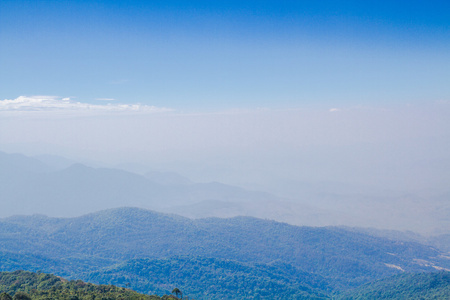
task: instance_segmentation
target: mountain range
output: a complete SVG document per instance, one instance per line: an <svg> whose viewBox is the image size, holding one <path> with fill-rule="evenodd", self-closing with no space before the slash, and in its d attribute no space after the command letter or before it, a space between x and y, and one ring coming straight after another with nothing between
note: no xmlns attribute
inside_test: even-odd
<svg viewBox="0 0 450 300"><path fill-rule="evenodd" d="M291 191L294 184L303 191L294 198L282 197L275 194L214 182L197 183L173 171L157 171L142 165L125 164L109 167L93 163L89 166L61 157L49 155L30 157L19 154L8 154L0 151L0 218L17 214L44 214L57 217L73 217L105 209L127 206L138 207L195 218L248 216L285 222L295 225L368 227L382 229L410 230L429 236L438 236L434 242L442 247L450 248L447 236L450 232L450 210L449 193L431 193L424 195L393 192L368 192L356 186L341 186L337 184L318 184L293 183L286 188ZM294 195L287 191L286 195Z"/></svg>
<svg viewBox="0 0 450 300"><path fill-rule="evenodd" d="M117 169L107 168L95 168L76 163L61 169L56 168L37 159L18 154L8 154L0 152L0 188L2 200L1 207L1 216L7 216L17 214L34 214L38 213L56 216L76 216L108 208L127 206L134 206L165 211L169 211L172 207L192 204L204 201L226 201L230 203L262 201L276 202L279 198L267 193L248 190L215 182L207 183L193 183L177 174L165 172L147 172L146 176Z"/></svg>
<svg viewBox="0 0 450 300"><path fill-rule="evenodd" d="M137 208L117 208L73 218L52 218L40 215L7 217L0 220L0 269L6 271L21 269L49 272L70 278L87 280L96 283L130 284L137 291L149 293L166 293L176 286L181 287L199 299L209 299L205 287L218 285L214 299L220 299L235 288L236 299L247 299L250 294L272 295L285 291L302 290L305 297L326 297L375 280L402 273L450 270L450 258L448 254L433 247L413 242L396 241L335 227L318 228L312 227L301 227L279 222L248 217L238 217L227 219L211 218L194 220L171 214L165 214ZM245 286L245 282L254 284L252 288ZM257 288L266 286L264 291Z"/></svg>
<svg viewBox="0 0 450 300"><path fill-rule="evenodd" d="M283 198L267 192L250 190L217 182L197 183L175 172L150 170L142 166L124 165L114 168L97 165L88 166L61 157L47 156L30 157L0 152L0 271L12 271L20 269L38 272L43 271L73 279L132 288L143 293L164 295L178 287L196 299L324 299L334 298L358 299L367 295L380 295L379 289L410 279L419 282L440 282L435 294L447 293L445 284L450 265L448 219L448 194L436 196L426 209L422 198L410 194L407 201L399 195L379 199L358 193L348 195L324 189L319 202ZM400 223L411 218L428 233L435 226L442 235L426 236L413 232L391 230L392 223L384 223L377 212L385 206L392 208L386 210ZM371 224L378 219L377 228L352 227L353 224ZM365 207L366 213L359 215L352 205ZM429 227L430 218L436 219L434 225ZM404 291L397 295L411 292L407 285ZM423 213L429 219L419 219ZM426 275L414 278L423 271ZM357 221L367 218L367 223Z"/></svg>

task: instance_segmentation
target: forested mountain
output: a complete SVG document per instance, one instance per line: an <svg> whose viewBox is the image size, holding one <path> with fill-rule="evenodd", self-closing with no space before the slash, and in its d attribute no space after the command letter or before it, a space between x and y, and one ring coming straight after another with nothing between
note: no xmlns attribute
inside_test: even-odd
<svg viewBox="0 0 450 300"><path fill-rule="evenodd" d="M98 285L77 280L69 281L61 277L50 274L39 272L35 273L27 271L0 272L0 300L18 299L27 300L49 299L62 300L123 299L138 300L155 300L178 299L174 296L166 294L162 296L141 294L124 287L132 285L143 288L151 294L151 289L159 286L163 287L166 280L174 279L169 277L174 275L176 283L181 283L181 289L176 288L171 291L180 291L185 299L195 299L194 295L200 295L200 299L331 299L342 300L375 299L450 299L450 272L407 274L401 274L366 284L360 287L339 293L329 293L324 282L317 278L313 281L303 277L301 273L294 270L288 270L296 276L289 279L283 276L286 272L273 265L251 267L228 261L222 261L211 259L190 260L185 258L155 262L134 261L132 265L120 267L142 272L136 283L127 274L116 278L111 281L123 281L115 285L104 284ZM322 285L323 290L311 288L310 284ZM193 275L199 276L192 281L185 275ZM235 276L225 275L234 270ZM183 282L192 284L194 286L183 286ZM252 272L252 277L245 276L248 272ZM150 276L145 277L144 272L150 272ZM169 274L172 270L177 270L176 274ZM113 272L118 270L109 270Z"/></svg>
<svg viewBox="0 0 450 300"><path fill-rule="evenodd" d="M280 283L287 283L280 273L274 271L275 276L268 281L242 281L245 277L243 275L231 277L214 278L214 275L221 276L231 269L237 269L241 272L254 272L255 278L259 278L266 267L258 267L254 268L233 263L207 259L197 260L193 263L185 259L158 261L152 265L154 270L143 269L139 271L156 271L161 275L146 278L151 284L146 286L162 286L164 281L168 279L165 270L170 265L179 269L176 280L179 282L188 281L184 275L191 272L191 268L195 267L195 271L198 276L195 287L186 286L180 289L187 299L193 299L192 294L208 295L204 299L332 299L343 300L378 299L450 299L450 272L407 274L398 275L373 282L340 294L326 295L308 286L311 282L299 283L305 278L299 277L296 284L286 287L280 288ZM12 272L0 272L0 299L4 300L9 299L39 299L75 300L108 299L153 300L176 299L176 297L167 295L161 296L140 294L122 286L133 284L139 286L139 283L121 282L121 286L109 285L97 285L79 280L68 280L54 275L39 272L35 273L26 271L16 271ZM212 272L216 264L223 268L216 275ZM235 282L230 280L241 280L240 288L234 290ZM201 274L203 264L208 267L208 273ZM142 266L143 261L135 262L135 266Z"/></svg>
<svg viewBox="0 0 450 300"><path fill-rule="evenodd" d="M155 295L143 295L129 289L108 285L95 285L90 283L86 283L80 280L73 281L69 281L51 274L41 273L35 273L24 271L17 271L13 272L0 272L0 299L4 300L11 299L31 300L46 299L71 300L112 299L147 300L159 300L168 298L167 296L162 298Z"/></svg>
<svg viewBox="0 0 450 300"><path fill-rule="evenodd" d="M113 267L90 273L86 280L122 286L128 283L137 291L150 294L162 294L167 293L167 286L168 282L180 288L187 294L199 299L252 299L257 296L266 299L326 299L333 289L325 278L302 271L290 265L278 261L268 264L245 263L231 260L199 257L174 257L167 259L141 259L131 260Z"/></svg>
<svg viewBox="0 0 450 300"><path fill-rule="evenodd" d="M378 237L386 238L399 241L412 242L417 242L423 244L429 245L437 248L445 252L450 252L450 234L444 234L432 236L425 236L409 231L387 230L383 230L372 228L365 228L351 227L341 226L341 228L351 231L363 233Z"/></svg>
<svg viewBox="0 0 450 300"><path fill-rule="evenodd" d="M314 299L328 297L375 280L406 272L426 272L450 269L450 257L441 250L422 243L420 236L394 238L385 232L333 227L301 227L273 221L248 217L190 219L182 216L135 208L115 208L70 218L55 218L42 215L16 216L0 219L0 270L11 271L20 269L49 272L72 279L81 279L96 283L108 283L130 287L144 293L168 294L174 287L180 287L198 299L251 299L258 297L265 299ZM0 153L0 187L3 207L25 213L40 211L48 213L66 211L69 216L105 207L117 207L126 203L143 207L164 207L168 210L175 205L174 211L186 214L201 214L235 215L243 211L256 215L264 215L270 209L273 216L280 214L298 219L297 211L290 215L290 204L270 194L251 191L218 183L197 184L175 174L149 173L145 176L115 169L93 168L78 164L66 168L68 161L59 161L50 166L39 160L21 155ZM425 240L445 250L445 239Z"/></svg>
<svg viewBox="0 0 450 300"><path fill-rule="evenodd" d="M0 220L0 266L2 270L22 269L49 272L75 279L90 280L95 283L108 283L121 284L130 281L131 287L143 292L166 292L178 285L191 289L198 299L208 299L209 290L205 286L216 282L220 286L216 290L225 293L231 289L244 298L249 289L244 286L239 287L239 282L264 286L264 290L254 290L252 294L271 295L288 291L300 290L310 297L317 297L404 272L434 271L444 268L450 269L450 260L441 252L434 248L412 242L400 242L337 228L300 227L278 222L245 217L226 219L206 219L192 220L183 217L134 208L122 208L103 211L75 218L51 218L39 215L8 217ZM151 278L161 278L159 283L151 282ZM184 271L183 276L177 276L180 268Z"/></svg>
<svg viewBox="0 0 450 300"><path fill-rule="evenodd" d="M378 299L394 299L398 300L407 299L417 300L421 299L425 299L429 300L434 299L438 300L443 299L450 299L450 272L439 272L437 273L403 274L376 281L362 286L354 290L350 290L337 298L341 300Z"/></svg>

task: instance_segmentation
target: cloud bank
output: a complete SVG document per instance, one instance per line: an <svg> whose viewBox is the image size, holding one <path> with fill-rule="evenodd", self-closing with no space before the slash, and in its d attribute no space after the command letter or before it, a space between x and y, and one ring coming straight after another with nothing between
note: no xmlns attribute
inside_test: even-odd
<svg viewBox="0 0 450 300"><path fill-rule="evenodd" d="M340 182L409 190L434 188L447 189L450 181L450 104L446 102L376 107L339 107L338 111L328 107L272 110L262 109L209 112L192 112L154 113L168 110L145 105L95 104L80 103L67 99L39 96L0 101L0 151L19 152L31 155L54 153L72 158L81 157L110 163L135 162L158 166L163 170L176 171L199 182L212 180L239 185L255 182L264 186L278 179L311 182Z"/></svg>
<svg viewBox="0 0 450 300"><path fill-rule="evenodd" d="M52 112L56 111L69 112L142 112L153 113L171 111L167 108L161 108L153 106L138 104L112 104L110 103L102 105L85 103L73 101L69 98L61 98L53 96L21 96L12 100L4 99L6 100L0 100L0 112L11 111L19 112L42 111Z"/></svg>

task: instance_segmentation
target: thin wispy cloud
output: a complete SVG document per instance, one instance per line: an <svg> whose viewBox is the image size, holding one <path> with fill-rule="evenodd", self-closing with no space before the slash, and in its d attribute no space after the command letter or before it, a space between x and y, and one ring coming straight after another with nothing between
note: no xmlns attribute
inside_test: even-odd
<svg viewBox="0 0 450 300"><path fill-rule="evenodd" d="M95 98L95 100L100 101L116 101L116 99L112 98Z"/></svg>
<svg viewBox="0 0 450 300"><path fill-rule="evenodd" d="M328 110L330 111L328 112L338 112L342 110L338 108L332 108Z"/></svg>
<svg viewBox="0 0 450 300"><path fill-rule="evenodd" d="M52 96L22 96L11 100L8 99L0 100L0 111L6 112L9 111L20 112L41 111L52 112L56 111L69 112L143 112L154 113L171 111L171 109L139 104L112 104L110 103L102 105L79 102L74 101L69 98L63 98ZM95 100L112 101L115 99L99 98Z"/></svg>

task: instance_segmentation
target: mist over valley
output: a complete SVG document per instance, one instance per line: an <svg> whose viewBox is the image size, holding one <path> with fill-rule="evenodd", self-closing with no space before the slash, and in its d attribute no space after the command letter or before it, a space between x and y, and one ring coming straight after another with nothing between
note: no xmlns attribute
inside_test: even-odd
<svg viewBox="0 0 450 300"><path fill-rule="evenodd" d="M0 13L0 300L83 300L104 299L150 300L395 299L450 299L450 31L450 1L252 1L177 1L97 0L57 1L1 0Z"/></svg>

